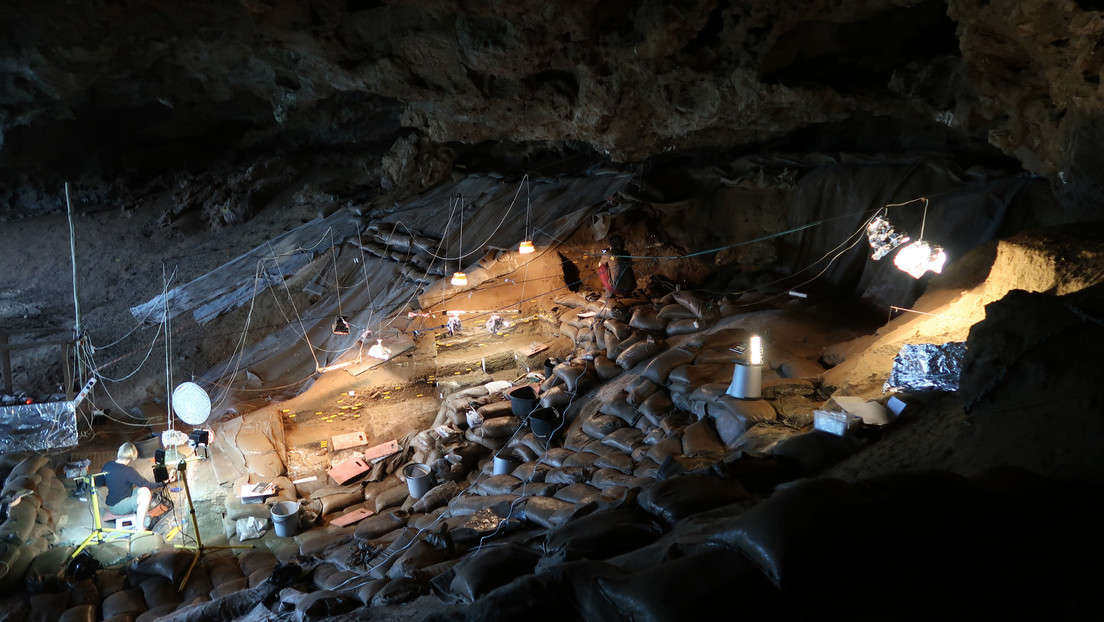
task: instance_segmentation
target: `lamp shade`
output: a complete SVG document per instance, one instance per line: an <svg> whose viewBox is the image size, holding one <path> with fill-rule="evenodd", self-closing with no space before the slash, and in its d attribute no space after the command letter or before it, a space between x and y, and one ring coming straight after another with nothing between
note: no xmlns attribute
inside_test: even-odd
<svg viewBox="0 0 1104 622"><path fill-rule="evenodd" d="M526 240L520 243L518 250L519 254L530 254L536 251L532 241Z"/></svg>
<svg viewBox="0 0 1104 622"><path fill-rule="evenodd" d="M462 272L454 272L450 281L452 285L457 286L466 286L468 282L466 273Z"/></svg>

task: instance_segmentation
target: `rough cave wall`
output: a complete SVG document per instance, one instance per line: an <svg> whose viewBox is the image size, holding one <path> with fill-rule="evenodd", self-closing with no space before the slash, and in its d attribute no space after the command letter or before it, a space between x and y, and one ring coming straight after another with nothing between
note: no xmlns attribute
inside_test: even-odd
<svg viewBox="0 0 1104 622"><path fill-rule="evenodd" d="M1049 0L874 0L643 2L593 0L562 4L529 0L468 2L367 0L171 2L94 3L17 0L0 7L0 203L21 210L59 207L58 195L40 182L52 177L98 177L103 197L126 202L175 172L212 169L224 162L241 175L253 161L295 153L308 161L284 164L292 169L342 165L354 185L385 187L403 182L378 172L380 156L407 128L437 143L538 142L598 152L620 162L697 149L742 149L799 136L821 147L843 149L961 148L986 141L1057 185L1071 204L1104 196L1098 178L1104 163L1094 148L1103 132L1099 42L1104 23L1099 3Z"/></svg>

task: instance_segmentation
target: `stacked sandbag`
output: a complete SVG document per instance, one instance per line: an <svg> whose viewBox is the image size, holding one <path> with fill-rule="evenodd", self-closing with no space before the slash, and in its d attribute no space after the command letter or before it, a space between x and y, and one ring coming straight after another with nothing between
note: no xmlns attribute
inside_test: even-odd
<svg viewBox="0 0 1104 622"><path fill-rule="evenodd" d="M67 492L47 457L35 454L12 454L4 456L0 467L7 472L0 495L5 502L10 504L7 515L0 527L0 589L8 590L23 585L24 575L38 556L46 554L49 548L58 541L58 526L57 517L61 517ZM48 568L50 564L40 561L35 568ZM56 550L46 557L65 556Z"/></svg>

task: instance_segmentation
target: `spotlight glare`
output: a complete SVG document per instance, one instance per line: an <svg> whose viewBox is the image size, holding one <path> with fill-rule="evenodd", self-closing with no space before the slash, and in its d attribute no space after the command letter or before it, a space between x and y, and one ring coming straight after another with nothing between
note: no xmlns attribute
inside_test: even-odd
<svg viewBox="0 0 1104 622"><path fill-rule="evenodd" d="M451 278L451 284L455 286L466 286L468 282L466 273L462 272L454 272Z"/></svg>
<svg viewBox="0 0 1104 622"><path fill-rule="evenodd" d="M525 240L520 243L518 252L523 255L528 254L535 252L535 248L533 242L529 240Z"/></svg>
<svg viewBox="0 0 1104 622"><path fill-rule="evenodd" d="M762 365L762 355L763 355L761 338L758 336L752 336L750 339L749 350L750 364L755 365Z"/></svg>
<svg viewBox="0 0 1104 622"><path fill-rule="evenodd" d="M928 271L940 274L946 260L946 254L940 246L933 246L922 240L918 240L902 248L894 258L894 265L914 278L918 279Z"/></svg>
<svg viewBox="0 0 1104 622"><path fill-rule="evenodd" d="M390 358L392 352L390 348L384 347L382 344L382 339L377 339L377 344L370 347L367 354L371 357L386 361Z"/></svg>

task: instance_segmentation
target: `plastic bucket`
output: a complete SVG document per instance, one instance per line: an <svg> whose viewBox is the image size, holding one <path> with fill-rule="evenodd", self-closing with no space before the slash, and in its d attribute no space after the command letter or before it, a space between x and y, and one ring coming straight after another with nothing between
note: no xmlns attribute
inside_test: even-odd
<svg viewBox="0 0 1104 622"><path fill-rule="evenodd" d="M270 511L271 517L276 535L282 537L287 537L296 535L298 531L299 517L300 506L298 502L284 501L273 505Z"/></svg>
<svg viewBox="0 0 1104 622"><path fill-rule="evenodd" d="M552 376L554 368L559 362L556 358L547 358L544 362L544 375L546 379Z"/></svg>
<svg viewBox="0 0 1104 622"><path fill-rule="evenodd" d="M422 497L432 486L432 481L431 470L427 465L420 463L413 463L404 467L403 474L406 479L408 487L408 491L411 498L418 499Z"/></svg>
<svg viewBox="0 0 1104 622"><path fill-rule="evenodd" d="M493 461L493 475L509 474L518 467L521 463L513 457L506 456L499 454L495 454Z"/></svg>
<svg viewBox="0 0 1104 622"><path fill-rule="evenodd" d="M512 414L518 417L524 417L530 413L537 405L539 401L536 391L529 385L522 385L513 388L506 392L511 402Z"/></svg>
<svg viewBox="0 0 1104 622"><path fill-rule="evenodd" d="M537 409L531 412L528 419L533 434L539 438L549 439L562 424L562 417L556 409L551 407Z"/></svg>

